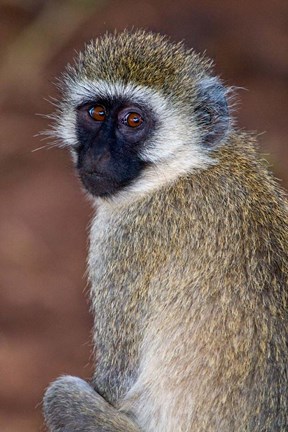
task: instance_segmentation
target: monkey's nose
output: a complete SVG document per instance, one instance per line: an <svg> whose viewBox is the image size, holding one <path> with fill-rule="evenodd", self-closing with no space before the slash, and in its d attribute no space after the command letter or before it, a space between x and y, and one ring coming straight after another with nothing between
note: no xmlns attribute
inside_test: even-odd
<svg viewBox="0 0 288 432"><path fill-rule="evenodd" d="M105 171L105 169L109 163L111 158L110 152L106 149L103 149L96 151L93 149L89 149L84 156L82 160L81 169L87 172L91 173L99 171Z"/></svg>

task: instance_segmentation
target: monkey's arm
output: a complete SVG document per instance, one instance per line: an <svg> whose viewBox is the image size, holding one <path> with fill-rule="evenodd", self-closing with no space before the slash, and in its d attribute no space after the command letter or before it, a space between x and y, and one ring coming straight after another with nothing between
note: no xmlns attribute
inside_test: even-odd
<svg viewBox="0 0 288 432"><path fill-rule="evenodd" d="M118 411L106 401L85 381L79 378L70 376L65 376L58 379L50 385L45 394L43 403L44 407L44 414L47 426L51 432L141 432L135 423L124 414Z"/></svg>

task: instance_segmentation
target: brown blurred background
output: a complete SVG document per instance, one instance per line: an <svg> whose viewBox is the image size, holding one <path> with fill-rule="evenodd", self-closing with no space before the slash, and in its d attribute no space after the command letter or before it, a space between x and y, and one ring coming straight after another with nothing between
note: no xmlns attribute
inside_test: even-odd
<svg viewBox="0 0 288 432"><path fill-rule="evenodd" d="M178 1L93 0L0 0L0 203L1 207L0 222L0 432L28 432L44 430L40 404L44 389L51 380L64 373L89 377L91 370L90 318L85 288L86 230L91 210L80 190L68 153L54 148L32 151L46 145L35 134L48 127L48 120L34 114L52 112L53 108L45 99L58 94L52 83L85 42L109 30L137 27L142 27L168 34L175 40L185 39L187 45L206 53L216 61L216 71L228 84L246 88L238 91L237 119L239 127L263 133L259 137L261 148L284 187L288 187L288 144L288 0L224 0Z"/></svg>

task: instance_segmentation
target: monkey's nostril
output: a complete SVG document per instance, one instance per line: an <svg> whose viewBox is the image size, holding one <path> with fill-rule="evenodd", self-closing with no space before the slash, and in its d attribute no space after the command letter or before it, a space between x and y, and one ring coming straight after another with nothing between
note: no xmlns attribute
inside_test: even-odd
<svg viewBox="0 0 288 432"><path fill-rule="evenodd" d="M111 155L109 151L107 150L103 150L105 151L92 152L88 155L88 159L90 159L90 163L94 168L95 169L100 166L102 167L107 166L107 164L110 160L111 159Z"/></svg>
<svg viewBox="0 0 288 432"><path fill-rule="evenodd" d="M78 169L89 174L93 174L93 173L106 170L109 164L111 157L109 152L108 151L100 152L96 153L91 151L87 151L86 153L79 158Z"/></svg>
<svg viewBox="0 0 288 432"><path fill-rule="evenodd" d="M102 162L108 162L106 161L110 160L111 157L110 152L106 151L105 152L99 155L98 158L95 159Z"/></svg>

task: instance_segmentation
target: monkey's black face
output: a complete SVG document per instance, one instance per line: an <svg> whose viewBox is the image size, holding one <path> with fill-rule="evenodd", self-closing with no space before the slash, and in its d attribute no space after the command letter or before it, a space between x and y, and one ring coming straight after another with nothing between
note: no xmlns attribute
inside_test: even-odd
<svg viewBox="0 0 288 432"><path fill-rule="evenodd" d="M77 168L81 179L86 189L94 196L111 196L129 184L138 177L147 164L140 157L140 150L153 129L154 122L150 112L143 107L122 101L97 100L77 107L77 124L76 128L78 145L74 149L77 155Z"/></svg>

